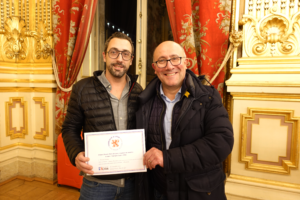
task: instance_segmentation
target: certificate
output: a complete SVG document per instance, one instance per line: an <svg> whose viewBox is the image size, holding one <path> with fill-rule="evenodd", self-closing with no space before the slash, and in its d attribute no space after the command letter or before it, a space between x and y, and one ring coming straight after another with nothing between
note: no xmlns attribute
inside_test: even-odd
<svg viewBox="0 0 300 200"><path fill-rule="evenodd" d="M85 156L91 159L86 163L93 166L94 175L101 175L118 174L138 172L145 172L147 171L146 167L143 163L143 157L145 153L145 138L144 129L137 129L133 130L112 131L104 132L93 132L84 134L85 144Z"/></svg>

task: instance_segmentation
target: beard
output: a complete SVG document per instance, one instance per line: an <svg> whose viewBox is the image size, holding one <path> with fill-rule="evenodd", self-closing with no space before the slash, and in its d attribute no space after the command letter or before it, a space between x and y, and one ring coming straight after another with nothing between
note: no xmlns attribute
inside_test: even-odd
<svg viewBox="0 0 300 200"><path fill-rule="evenodd" d="M107 68L111 75L115 77L120 78L124 76L127 72L129 68L128 66L128 69L125 65L114 63L115 64L111 64L107 66ZM114 67L115 65L119 65L117 66L121 67L121 70L115 70Z"/></svg>

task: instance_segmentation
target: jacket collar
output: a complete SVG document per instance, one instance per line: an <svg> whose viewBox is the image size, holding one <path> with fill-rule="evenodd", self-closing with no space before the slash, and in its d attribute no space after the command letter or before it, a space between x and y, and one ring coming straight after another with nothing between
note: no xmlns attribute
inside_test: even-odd
<svg viewBox="0 0 300 200"><path fill-rule="evenodd" d="M201 81L191 70L187 69L186 72L185 82L184 83L182 89L182 95L185 95L185 92L188 91L192 97L196 98L205 93L207 93L207 91L203 85L202 85ZM159 92L159 87L158 87L161 82L158 78L159 77L155 77L147 86L145 90L140 94L138 98L140 103L143 104L144 104L147 102L154 96Z"/></svg>

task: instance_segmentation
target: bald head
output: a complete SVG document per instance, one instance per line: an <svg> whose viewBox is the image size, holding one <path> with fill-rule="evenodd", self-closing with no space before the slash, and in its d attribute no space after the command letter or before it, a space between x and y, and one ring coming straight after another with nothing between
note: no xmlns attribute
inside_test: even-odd
<svg viewBox="0 0 300 200"><path fill-rule="evenodd" d="M161 49L165 49L170 48L174 49L177 54L181 57L186 57L186 54L182 46L177 43L173 41L165 41L161 43L155 48L153 55L153 62L157 61L158 59L161 55L160 54L159 56Z"/></svg>

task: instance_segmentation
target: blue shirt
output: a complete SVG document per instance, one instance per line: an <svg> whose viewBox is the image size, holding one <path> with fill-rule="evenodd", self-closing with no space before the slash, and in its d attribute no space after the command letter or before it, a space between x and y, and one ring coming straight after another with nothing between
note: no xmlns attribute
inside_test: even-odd
<svg viewBox="0 0 300 200"><path fill-rule="evenodd" d="M180 100L181 94L181 87L179 90L175 96L175 97L172 101L166 96L165 95L162 88L162 84L160 84L160 92L161 96L164 101L166 105L166 113L165 113L163 125L166 142L166 149L169 149L170 143L171 145L172 137L171 133L172 121L172 113L174 105Z"/></svg>

